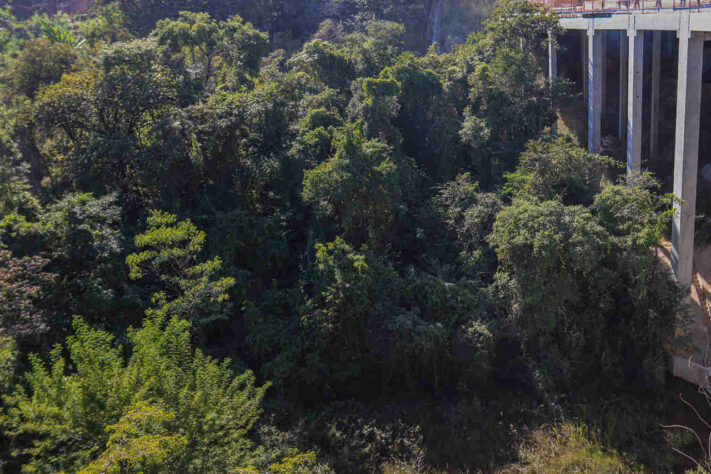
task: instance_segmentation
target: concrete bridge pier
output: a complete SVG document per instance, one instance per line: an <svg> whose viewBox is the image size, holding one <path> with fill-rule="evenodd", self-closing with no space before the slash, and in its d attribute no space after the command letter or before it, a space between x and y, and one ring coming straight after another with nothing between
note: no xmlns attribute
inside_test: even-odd
<svg viewBox="0 0 711 474"><path fill-rule="evenodd" d="M644 36L642 31L638 31L632 26L627 30L628 42L628 70L627 125L627 142L626 153L628 174L641 173L642 116L643 86Z"/></svg>
<svg viewBox="0 0 711 474"><path fill-rule="evenodd" d="M661 31L654 31L652 45L652 68L651 99L650 124L650 148L649 157L650 161L655 161L658 157L658 143L660 98L661 58Z"/></svg>
<svg viewBox="0 0 711 474"><path fill-rule="evenodd" d="M625 140L627 125L628 79L628 53L629 49L627 37L624 31L620 31L619 38L620 61L619 66L619 93L618 128L618 138L621 142Z"/></svg>
<svg viewBox="0 0 711 474"><path fill-rule="evenodd" d="M597 31L593 28L589 28L587 32L588 39L587 43L588 49L587 57L588 63L587 73L588 83L587 89L588 97L587 105L588 113L588 151L592 153L599 153L601 148L602 100L603 64L604 59L603 46L603 31Z"/></svg>
<svg viewBox="0 0 711 474"><path fill-rule="evenodd" d="M674 195L684 200L684 205L676 204L672 228L672 244L671 259L673 269L679 283L687 287L691 285L693 270L694 237L699 140L699 128L701 105L704 32L690 32L688 17L682 21L679 36L678 78L674 167Z"/></svg>
<svg viewBox="0 0 711 474"><path fill-rule="evenodd" d="M548 67L549 71L549 83L551 86L557 77L557 51L554 42L553 34L550 30L548 33L548 44L549 62Z"/></svg>
<svg viewBox="0 0 711 474"><path fill-rule="evenodd" d="M607 51L608 45L607 41L608 35L608 31L603 31L598 32L601 36L601 66L602 70L601 75L601 90L602 110L603 118L605 114L605 105L607 102Z"/></svg>
<svg viewBox="0 0 711 474"><path fill-rule="evenodd" d="M554 82L557 78L558 73L557 70L557 51L555 43L552 32L550 30L548 33L548 42L549 62L548 67L549 71L549 88L553 89L552 88ZM551 127L552 132L557 133L557 117L556 117Z"/></svg>
<svg viewBox="0 0 711 474"><path fill-rule="evenodd" d="M581 31L580 34L581 65L582 67L581 77L585 79L582 80L583 86L583 99L586 105L587 104L588 96L588 79L587 81L588 73L588 31Z"/></svg>

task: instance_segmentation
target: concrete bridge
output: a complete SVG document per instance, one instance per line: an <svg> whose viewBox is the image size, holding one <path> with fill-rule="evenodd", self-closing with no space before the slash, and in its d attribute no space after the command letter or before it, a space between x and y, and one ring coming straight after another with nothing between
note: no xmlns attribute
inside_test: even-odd
<svg viewBox="0 0 711 474"><path fill-rule="evenodd" d="M695 264L695 247L694 243L699 163L700 122L711 110L705 110L702 117L702 87L704 64L704 43L711 40L711 9L697 1L683 9L674 9L680 0L662 0L654 10L634 9L624 0L606 3L608 7L618 6L615 10L605 9L605 1L548 5L561 16L559 23L567 32L557 39L563 50L574 50L581 58L572 67L581 69L578 77L587 110L587 145L590 152L600 152L603 135L603 116L607 119L606 129L613 131L626 150L627 173L639 173L643 168L643 149L647 151L646 162L650 163L659 156L660 94L669 103L675 93L676 112L674 117L669 113L661 119L671 128L670 120L674 120L673 167L673 193L686 204L676 206L671 232L670 264L677 281L690 289L694 316L691 332L694 348L690 352L672 357L673 373L692 382L708 384L711 377L709 354L711 336L708 294L711 300L711 284L701 284ZM676 60L676 90L665 90L660 87L660 72L663 59L668 62ZM555 41L549 41L549 73L551 78L557 78L559 66ZM608 53L613 51L620 66L612 62L615 78L608 77ZM661 54L663 36L672 54ZM647 95L644 94L645 56L647 61ZM643 127L650 142L643 148ZM707 271L701 281L711 281L711 271ZM618 110L604 110L613 102ZM620 94L615 98L604 98L611 93ZM686 358L690 353L694 361L690 364ZM567 63L571 63L571 54L566 54ZM652 49L645 55L645 44ZM648 112L643 118L643 104ZM562 65L569 71L572 64ZM617 86L611 91L610 83ZM667 70L673 65L665 64ZM710 155L704 161L711 161Z"/></svg>
<svg viewBox="0 0 711 474"><path fill-rule="evenodd" d="M581 60L587 80L583 86L587 107L587 138L589 152L600 152L602 136L603 94L608 32L619 31L620 55L619 93L620 99L618 137L626 140L627 169L629 173L641 172L642 168L642 121L644 58L644 31L651 31L653 36L652 51L651 138L650 155L654 156L658 151L660 48L662 31L674 31L678 39L678 72L676 98L676 128L674 162L674 194L687 203L678 209L673 224L671 262L676 277L681 284L688 286L692 284L694 223L698 166L704 41L711 41L711 10L699 12L685 10L672 12L646 13L624 13L588 17L584 14L561 17L560 25L567 30L579 30L584 47ZM549 72L552 78L558 75L557 53L552 41L549 50Z"/></svg>

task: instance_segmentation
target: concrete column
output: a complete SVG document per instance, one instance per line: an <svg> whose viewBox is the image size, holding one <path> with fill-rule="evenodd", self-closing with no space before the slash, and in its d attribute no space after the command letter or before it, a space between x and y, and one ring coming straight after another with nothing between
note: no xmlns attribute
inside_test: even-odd
<svg viewBox="0 0 711 474"><path fill-rule="evenodd" d="M672 244L671 261L677 280L682 285L690 287L693 271L694 236L697 174L698 170L699 126L701 103L704 33L689 31L689 16L682 15L679 36L679 56L674 169L674 194L684 201L684 205L676 205L672 228Z"/></svg>
<svg viewBox="0 0 711 474"><path fill-rule="evenodd" d="M587 74L588 80L588 101L587 105L588 111L588 151L595 153L600 152L601 142L601 124L602 102L602 35L591 27L588 31L588 70Z"/></svg>
<svg viewBox="0 0 711 474"><path fill-rule="evenodd" d="M605 109L607 97L607 64L606 60L607 54L607 38L608 34L607 30L601 30L597 32L601 37L601 98L602 108L603 114Z"/></svg>
<svg viewBox="0 0 711 474"><path fill-rule="evenodd" d="M553 35L550 30L548 33L548 42L549 64L549 80L551 85L558 75L557 70L557 51L554 44L554 39Z"/></svg>
<svg viewBox="0 0 711 474"><path fill-rule="evenodd" d="M650 160L655 161L658 155L658 134L660 98L660 69L661 37L661 31L653 31L652 59L652 74L651 97L650 137Z"/></svg>
<svg viewBox="0 0 711 474"><path fill-rule="evenodd" d="M620 51L619 77L618 130L618 137L620 141L624 141L627 125L627 121L628 81L628 53L629 49L626 31L621 30L620 33L619 43Z"/></svg>
<svg viewBox="0 0 711 474"><path fill-rule="evenodd" d="M581 38L580 42L581 48L581 60L582 72L581 74L583 86L583 98L584 104L587 104L588 96L588 32L584 30L580 32L581 34Z"/></svg>
<svg viewBox="0 0 711 474"><path fill-rule="evenodd" d="M627 126L627 175L641 172L642 116L643 82L644 37L643 32L631 29L627 31L629 52L628 81Z"/></svg>
<svg viewBox="0 0 711 474"><path fill-rule="evenodd" d="M548 39L549 61L549 87L552 93L552 87L554 82L557 78L557 50L554 43L554 37L552 31L548 31ZM556 110L556 116L551 126L551 132L557 133L557 121L558 119Z"/></svg>

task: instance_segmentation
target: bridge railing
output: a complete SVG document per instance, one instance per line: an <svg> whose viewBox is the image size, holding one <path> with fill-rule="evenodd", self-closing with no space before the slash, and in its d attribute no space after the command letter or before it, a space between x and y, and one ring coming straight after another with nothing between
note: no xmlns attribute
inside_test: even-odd
<svg viewBox="0 0 711 474"><path fill-rule="evenodd" d="M585 0L581 1L571 0L533 0L537 3L543 4L548 9L563 16L574 16L586 14L611 14L652 13L660 11L676 11L681 10L700 11L711 8L711 0Z"/></svg>

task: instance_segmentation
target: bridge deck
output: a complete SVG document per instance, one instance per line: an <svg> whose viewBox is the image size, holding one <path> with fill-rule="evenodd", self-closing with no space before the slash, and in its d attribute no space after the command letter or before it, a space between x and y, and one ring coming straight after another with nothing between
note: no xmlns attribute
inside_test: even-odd
<svg viewBox="0 0 711 474"><path fill-rule="evenodd" d="M656 8L657 0L589 0L584 1L546 0L540 0L549 10L556 13L561 17L560 22L561 26L567 29L586 30L590 28L608 30L626 30L630 27L640 30L656 30L679 31L682 16L688 17L691 31L711 32L711 0L659 0L660 8Z"/></svg>

